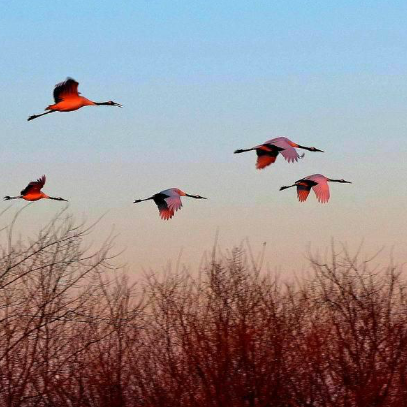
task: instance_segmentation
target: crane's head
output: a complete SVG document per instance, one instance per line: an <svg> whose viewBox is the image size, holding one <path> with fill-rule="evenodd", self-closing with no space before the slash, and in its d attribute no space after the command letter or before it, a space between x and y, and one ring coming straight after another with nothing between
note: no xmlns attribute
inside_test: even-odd
<svg viewBox="0 0 407 407"><path fill-rule="evenodd" d="M185 194L185 196L191 197L197 199L208 199L199 195L197 195Z"/></svg>
<svg viewBox="0 0 407 407"><path fill-rule="evenodd" d="M325 152L322 150L318 149L314 147L308 147L297 144L296 147L299 148L314 152Z"/></svg>
<svg viewBox="0 0 407 407"><path fill-rule="evenodd" d="M326 179L331 182L346 183L352 183L352 182L344 180L345 179L337 179L339 180L333 179Z"/></svg>
<svg viewBox="0 0 407 407"><path fill-rule="evenodd" d="M120 104L112 101L109 101L105 104L112 106L116 106L121 108L124 107Z"/></svg>

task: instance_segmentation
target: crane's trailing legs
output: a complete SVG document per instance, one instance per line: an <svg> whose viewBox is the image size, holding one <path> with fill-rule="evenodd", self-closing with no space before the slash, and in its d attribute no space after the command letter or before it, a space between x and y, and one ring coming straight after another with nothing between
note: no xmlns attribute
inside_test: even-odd
<svg viewBox="0 0 407 407"><path fill-rule="evenodd" d="M251 148L247 149L239 149L234 151L234 154L238 154L241 153L255 150L257 148Z"/></svg>
<svg viewBox="0 0 407 407"><path fill-rule="evenodd" d="M10 196L6 196L2 199L6 200L19 199L23 198L22 197L21 194L20 196L16 196L12 197Z"/></svg>
<svg viewBox="0 0 407 407"><path fill-rule="evenodd" d="M151 198L142 199L138 199L133 202L134 203L138 203L140 202L154 199L154 197L149 197Z"/></svg>
<svg viewBox="0 0 407 407"><path fill-rule="evenodd" d="M284 186L280 187L279 191L280 190L281 191L289 188L294 187L297 185L295 184L288 186Z"/></svg>
<svg viewBox="0 0 407 407"><path fill-rule="evenodd" d="M39 117L46 115L50 113L54 113L55 111L53 110L49 110L51 111L47 111L41 114L35 115L30 116L27 120L28 121L30 121Z"/></svg>

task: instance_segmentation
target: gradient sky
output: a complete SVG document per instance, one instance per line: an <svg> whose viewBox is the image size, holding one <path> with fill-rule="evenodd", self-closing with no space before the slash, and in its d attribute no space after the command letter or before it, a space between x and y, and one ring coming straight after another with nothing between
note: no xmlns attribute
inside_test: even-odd
<svg viewBox="0 0 407 407"><path fill-rule="evenodd" d="M401 261L407 251L407 137L407 3L403 1L172 1L68 1L22 0L0 4L1 139L0 160L2 195L16 195L29 181L47 174L46 194L68 197L72 214L92 220L107 212L95 240L115 229L118 249L127 248L122 257L135 272L152 267L159 269L182 254L182 263L197 266L205 250L210 250L218 230L220 247L229 248L249 238L255 252L267 241L266 261L270 268L280 267L284 272L302 268L307 246L323 251L333 238L353 246L364 240L367 253L372 253L383 246ZM85 108L73 113L58 113L27 123L27 116L40 112L51 103L53 86L69 76L79 81L81 94L97 101L113 100L124 104L124 108ZM307 152L303 161L289 165L279 156L275 165L259 172L255 168L255 152L234 156L234 149L250 147L277 136L286 136L300 144L325 150L324 154ZM279 192L279 187L314 173L353 181L353 185L332 184L330 204L320 205L312 193L305 205L297 202L294 190ZM153 202L133 205L132 201L174 186L189 192L209 197L207 201L184 200L184 208L169 222L162 221ZM58 201L39 201L22 214L19 230L32 234L61 208ZM12 201L13 209L1 218L5 224L14 210L25 205L24 201Z"/></svg>

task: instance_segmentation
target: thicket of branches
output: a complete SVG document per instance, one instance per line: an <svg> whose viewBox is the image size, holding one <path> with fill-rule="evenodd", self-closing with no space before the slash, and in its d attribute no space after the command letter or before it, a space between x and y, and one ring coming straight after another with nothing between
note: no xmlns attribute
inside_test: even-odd
<svg viewBox="0 0 407 407"><path fill-rule="evenodd" d="M213 257L199 274L185 271L164 275L150 274L131 286L125 278L110 278L110 241L95 251L84 245L89 229L59 215L33 241L13 239L12 227L2 230L8 235L0 251L0 406L73 406L214 407L237 407L272 406L297 407L407 406L407 301L406 286L398 268L392 265L383 270L370 269L370 262L361 262L342 248L337 251L333 246L329 259L310 258L311 276L297 284L285 284L273 275L260 271L239 248L224 256Z"/></svg>

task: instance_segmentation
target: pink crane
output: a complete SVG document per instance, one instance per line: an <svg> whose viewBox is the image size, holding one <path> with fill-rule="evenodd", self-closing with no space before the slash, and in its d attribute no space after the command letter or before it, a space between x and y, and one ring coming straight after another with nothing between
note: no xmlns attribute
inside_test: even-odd
<svg viewBox="0 0 407 407"><path fill-rule="evenodd" d="M169 188L171 189L164 190L148 198L144 199L138 199L133 202L138 203L144 201L153 200L157 206L159 210L160 216L163 220L167 220L171 219L176 211L182 208L181 196L185 196L197 199L208 199L198 195L191 195L184 192L177 188Z"/></svg>
<svg viewBox="0 0 407 407"><path fill-rule="evenodd" d="M297 186L297 194L299 202L304 202L307 198L311 189L312 188L315 193L317 198L320 203L328 203L330 196L329 186L327 182L352 183L343 179L332 179L328 178L323 175L319 174L314 174L303 178L297 181L293 185L287 186L282 186L279 191L289 188Z"/></svg>
<svg viewBox="0 0 407 407"><path fill-rule="evenodd" d="M62 82L56 85L53 93L55 104L47 106L45 113L30 116L27 121L29 121L53 112L59 111L60 112L68 112L80 109L85 106L98 106L102 105L122 107L122 105L112 101L104 102L94 102L80 95L78 88L79 83L71 78L67 78L65 82Z"/></svg>
<svg viewBox="0 0 407 407"><path fill-rule="evenodd" d="M305 155L300 156L297 152L296 148L304 149L309 151L318 152L324 152L314 147L306 147L295 143L285 137L279 137L267 141L262 144L256 146L248 149L238 149L233 152L237 154L249 151L255 150L257 154L257 158L256 169L263 169L276 161L278 154L281 153L287 162L292 162L297 161Z"/></svg>
<svg viewBox="0 0 407 407"><path fill-rule="evenodd" d="M3 200L19 199L23 199L29 201L36 201L42 199L48 199L60 201L68 201L60 197L52 197L47 195L41 191L46 181L45 174L36 181L33 181L29 183L25 189L20 192L21 195L12 197L10 196L5 196Z"/></svg>

